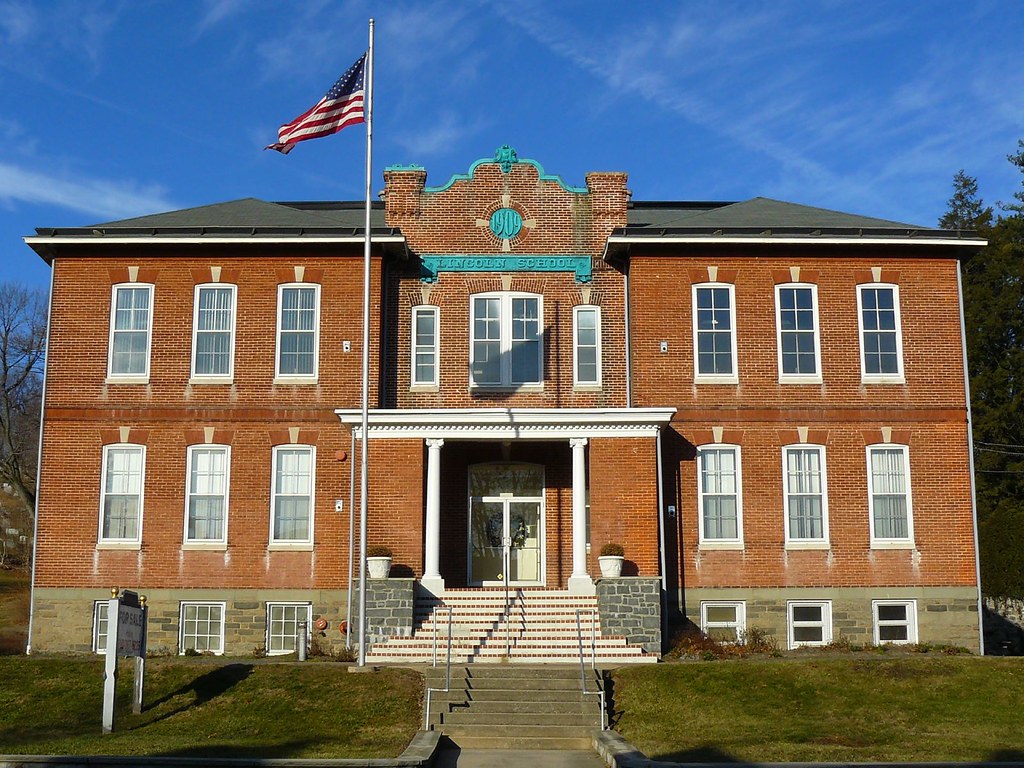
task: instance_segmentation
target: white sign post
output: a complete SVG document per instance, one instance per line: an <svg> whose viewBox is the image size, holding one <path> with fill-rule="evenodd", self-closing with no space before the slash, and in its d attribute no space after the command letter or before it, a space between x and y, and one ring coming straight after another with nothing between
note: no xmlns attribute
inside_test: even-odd
<svg viewBox="0 0 1024 768"><path fill-rule="evenodd" d="M133 713L141 714L143 699L148 609L144 595L141 599L137 593L126 590L119 595L115 587L108 603L108 632L104 674L103 733L112 733L114 726L114 707L119 657L135 657L135 665L133 693Z"/></svg>

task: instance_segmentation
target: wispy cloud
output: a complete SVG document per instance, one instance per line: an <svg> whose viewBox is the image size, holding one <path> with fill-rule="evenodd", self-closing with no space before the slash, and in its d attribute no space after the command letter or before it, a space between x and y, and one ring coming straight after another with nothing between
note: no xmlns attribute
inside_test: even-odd
<svg viewBox="0 0 1024 768"><path fill-rule="evenodd" d="M158 185L142 184L129 180L114 180L86 177L60 176L0 161L0 200L8 204L23 203L55 205L88 215L106 219L116 219L176 208L177 206L167 198L164 188Z"/></svg>
<svg viewBox="0 0 1024 768"><path fill-rule="evenodd" d="M394 137L394 141L411 155L411 161L415 162L444 151L450 150L454 146L458 146L464 139L477 133L484 127L485 122L480 118L469 121L461 119L455 112L445 111L432 120L429 129L403 133Z"/></svg>
<svg viewBox="0 0 1024 768"><path fill-rule="evenodd" d="M228 18L242 11L246 6L245 0L204 0L203 5L205 11L201 14L195 30L195 38L200 37L208 30Z"/></svg>
<svg viewBox="0 0 1024 768"><path fill-rule="evenodd" d="M6 0L0 3L0 41L6 47L18 46L31 37L37 22L35 10L26 4L15 0Z"/></svg>

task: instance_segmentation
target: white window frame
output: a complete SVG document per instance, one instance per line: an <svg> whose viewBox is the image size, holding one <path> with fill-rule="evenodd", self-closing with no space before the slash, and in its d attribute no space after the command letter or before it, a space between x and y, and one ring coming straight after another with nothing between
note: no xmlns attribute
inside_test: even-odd
<svg viewBox="0 0 1024 768"><path fill-rule="evenodd" d="M739 379L738 370L737 338L735 285L730 283L709 282L693 284L691 290L692 313L693 353L694 379L695 383L728 384L738 384ZM697 297L699 290L709 290L722 289L727 289L729 298L730 332L730 351L732 362L732 372L728 374L712 373L704 373L700 372L699 351L698 305Z"/></svg>
<svg viewBox="0 0 1024 768"><path fill-rule="evenodd" d="M183 549L214 549L221 550L226 549L230 501L231 453L230 446L218 444L198 444L188 446L186 451ZM193 463L193 457L197 451L218 451L224 454L224 481L221 530L222 534L219 538L193 538L189 537L190 509Z"/></svg>
<svg viewBox="0 0 1024 768"><path fill-rule="evenodd" d="M470 295L469 300L469 356L470 360L469 371L470 387L474 389L509 390L540 390L544 385L544 304L543 295L523 292L487 292ZM538 379L534 381L513 381L512 374L513 319L512 314L513 301L517 299L525 299L537 301L537 361ZM476 382L474 376L476 337L475 308L477 299L495 299L499 299L499 339L500 373L498 382Z"/></svg>
<svg viewBox="0 0 1024 768"><path fill-rule="evenodd" d="M145 384L149 382L153 336L153 324L155 288L153 284L137 282L127 282L113 285L111 291L111 299L109 323L107 379L108 383L127 384ZM128 329L116 330L117 298L119 290L137 290L142 289L148 291L148 311L147 318L145 366L143 372L114 372L114 340L117 333L139 332Z"/></svg>
<svg viewBox="0 0 1024 768"><path fill-rule="evenodd" d="M782 447L783 514L786 549L830 549L826 450L824 445L798 443ZM790 508L790 499L793 492L790 487L788 455L791 451L815 451L819 456L821 499L822 533L821 538L796 538L791 531ZM809 496L813 494L804 493L800 496Z"/></svg>
<svg viewBox="0 0 1024 768"><path fill-rule="evenodd" d="M870 546L874 549L915 549L913 518L912 484L909 454L909 446L891 443L880 443L866 446L866 458L868 505L868 514L870 533ZM874 502L875 493L872 466L872 453L876 450L899 450L902 454L905 479L905 501L907 521L907 536L903 538L880 537L876 535L875 525Z"/></svg>
<svg viewBox="0 0 1024 768"><path fill-rule="evenodd" d="M800 647L818 647L830 645L833 639L832 620L832 607L831 600L794 600L787 602L787 624L788 646L790 650ZM822 641L797 641L794 636L794 628L805 626L822 626ZM797 607L821 607L821 621L817 622L795 621L793 617L793 610Z"/></svg>
<svg viewBox="0 0 1024 768"><path fill-rule="evenodd" d="M108 638L109 622L109 599L93 601L93 610L92 641L93 652L102 655L106 654ZM103 626L102 632L99 628Z"/></svg>
<svg viewBox="0 0 1024 768"><path fill-rule="evenodd" d="M809 283L784 283L775 285L778 375L780 384L822 384L822 373L820 343L820 331L818 305L817 285ZM805 330L790 330L784 331L782 325L782 309L781 305L782 291L787 290L809 290L811 297L811 312L813 320L813 327L810 332L813 338L815 373L784 373L783 358L783 333L809 333Z"/></svg>
<svg viewBox="0 0 1024 768"><path fill-rule="evenodd" d="M595 305L578 305L573 308L573 377L574 387L582 389L592 388L596 389L602 387L602 317L600 307ZM593 313L595 318L595 342L593 346L595 350L596 364L595 378L591 380L584 380L579 377L579 355L581 347L579 318L582 313Z"/></svg>
<svg viewBox="0 0 1024 768"><path fill-rule="evenodd" d="M235 333L237 318L237 288L234 284L222 283L206 283L196 285L194 291L193 326L190 383L207 384L229 384L233 383L235 349ZM230 328L226 330L207 331L200 331L199 325L200 305L200 293L205 290L225 290L229 290L231 298L230 321ZM207 374L197 372L198 338L200 333L227 333L229 339L228 348L228 364L226 373L219 373Z"/></svg>
<svg viewBox="0 0 1024 768"><path fill-rule="evenodd" d="M439 307L432 305L418 305L411 308L410 363L411 367L410 378L411 388L435 391L440 387L440 317ZM434 326L433 343L430 345L418 346L417 318L422 315L432 315ZM419 369L417 360L418 354L433 354L432 381L420 380L418 375Z"/></svg>
<svg viewBox="0 0 1024 768"><path fill-rule="evenodd" d="M266 603L266 621L265 648L268 656L289 654L294 653L296 649L289 650L279 649L272 649L273 610L277 608L306 608L305 620L307 624L307 647L311 643L312 633L312 604L306 602L276 601ZM296 624L303 619L296 615Z"/></svg>
<svg viewBox="0 0 1024 768"><path fill-rule="evenodd" d="M218 608L220 612L219 633L215 635L203 635L207 637L217 637L219 644L218 649L195 649L202 653L210 653L221 656L224 652L224 637L226 618L226 603L217 601L180 601L179 606L179 622L178 651L179 655L184 655L186 651L185 641L186 637L186 625L185 612L187 607L206 608Z"/></svg>
<svg viewBox="0 0 1024 768"><path fill-rule="evenodd" d="M314 539L316 473L316 446L312 445L285 444L274 447L272 451L270 500L270 516L269 549L293 549L312 550ZM275 532L277 513L277 471L279 454L283 451L294 451L301 450L308 452L310 458L308 535L306 539L275 539ZM294 497L301 494L288 494Z"/></svg>
<svg viewBox="0 0 1024 768"><path fill-rule="evenodd" d="M891 283L866 283L857 285L857 313L860 360L862 383L899 384L905 383L902 336L901 307L900 303L899 286ZM865 338L863 298L863 290L887 289L892 291L893 297L897 369L896 373L867 373L865 350Z"/></svg>
<svg viewBox="0 0 1024 768"><path fill-rule="evenodd" d="M872 600L873 641L875 645L889 644L898 645L909 645L918 643L917 610L916 600L886 599L884 600ZM902 606L906 608L906 619L902 621L883 620L879 619L879 607L892 606ZM882 626L907 626L907 640L882 640L880 636Z"/></svg>
<svg viewBox="0 0 1024 768"><path fill-rule="evenodd" d="M705 635L710 637L709 630L722 629L727 629L731 628L735 630L736 638L732 643L737 644L745 643L746 626L745 601L714 600L716 601L701 601L700 605L701 615L701 630ZM713 622L708 620L708 608L724 608L726 607L734 608L736 619L732 622Z"/></svg>
<svg viewBox="0 0 1024 768"><path fill-rule="evenodd" d="M739 445L714 443L698 446L696 461L698 500L698 531L699 535L698 548L704 550L742 550L744 546L743 525L742 482L742 452ZM704 451L723 450L733 452L735 461L736 515L737 536L733 538L709 538L706 534L705 526L704 503L705 494L703 481L704 463Z"/></svg>
<svg viewBox="0 0 1024 768"><path fill-rule="evenodd" d="M274 384L314 384L318 382L319 362L319 350L321 315L321 284L313 283L293 282L278 285L276 317L275 352L274 368L275 372ZM314 293L314 326L312 330L313 338L313 359L312 374L281 373L281 343L283 331L282 322L284 309L283 304L283 296L285 291L294 289L312 289Z"/></svg>
<svg viewBox="0 0 1024 768"><path fill-rule="evenodd" d="M126 443L103 445L100 477L99 512L97 542L97 548L104 549L141 549L144 514L146 446L138 444ZM107 479L108 465L110 453L115 450L131 450L139 453L140 459L138 505L136 532L136 536L130 538L104 537L105 504L107 495Z"/></svg>

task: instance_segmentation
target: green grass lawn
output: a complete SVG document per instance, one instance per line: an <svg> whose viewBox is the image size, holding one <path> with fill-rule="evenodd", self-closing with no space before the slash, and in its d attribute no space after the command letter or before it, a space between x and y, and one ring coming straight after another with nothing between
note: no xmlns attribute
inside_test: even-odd
<svg viewBox="0 0 1024 768"><path fill-rule="evenodd" d="M394 669L356 674L349 673L345 665L331 663L279 664L244 660L159 658L148 661L146 677L146 705L141 716L131 715L132 666L130 660L123 660L119 675L115 734L101 735L102 658L53 658L0 656L0 754L77 754L272 757L280 758L395 757L404 750L420 723L421 676L410 670Z"/></svg>
<svg viewBox="0 0 1024 768"><path fill-rule="evenodd" d="M669 664L619 669L614 674L615 729L652 759L684 761L971 761L999 759L1024 760L1024 659L926 656L877 657L856 655L825 659L739 660Z"/></svg>
<svg viewBox="0 0 1024 768"><path fill-rule="evenodd" d="M27 571L0 569L0 655L24 653L27 636L29 597L29 575Z"/></svg>

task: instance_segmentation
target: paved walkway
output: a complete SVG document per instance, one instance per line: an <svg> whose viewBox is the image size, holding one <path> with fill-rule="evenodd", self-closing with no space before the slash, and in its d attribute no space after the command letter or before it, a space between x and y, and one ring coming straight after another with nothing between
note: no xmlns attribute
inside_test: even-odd
<svg viewBox="0 0 1024 768"><path fill-rule="evenodd" d="M462 750L455 748L441 748L437 753L434 764L435 768L522 768L527 765L531 768L606 768L605 764L594 751L519 750Z"/></svg>

